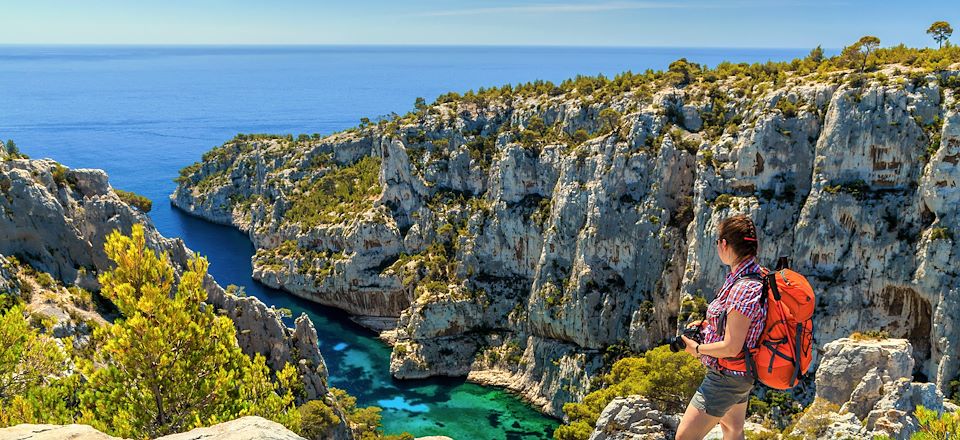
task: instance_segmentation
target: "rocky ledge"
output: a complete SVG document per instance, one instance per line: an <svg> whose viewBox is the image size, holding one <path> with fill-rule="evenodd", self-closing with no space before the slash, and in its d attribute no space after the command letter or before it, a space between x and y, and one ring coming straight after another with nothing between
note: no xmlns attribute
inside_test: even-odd
<svg viewBox="0 0 960 440"><path fill-rule="evenodd" d="M155 440L307 440L290 431L280 424L255 416L248 416L208 427L199 428L186 432L156 438ZM0 438L23 440L60 440L64 439L79 440L122 440L103 433L88 425L42 425L25 424L0 429Z"/></svg>

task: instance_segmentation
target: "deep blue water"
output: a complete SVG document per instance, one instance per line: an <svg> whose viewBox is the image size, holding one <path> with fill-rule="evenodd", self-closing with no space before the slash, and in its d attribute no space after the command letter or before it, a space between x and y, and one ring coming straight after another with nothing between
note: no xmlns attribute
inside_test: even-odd
<svg viewBox="0 0 960 440"><path fill-rule="evenodd" d="M269 304L309 313L317 327L332 384L358 397L358 404L383 406L383 425L388 434L408 431L418 436L443 434L458 439L506 439L547 438L558 422L540 415L507 392L466 383L461 379L394 381L388 373L389 350L370 333L349 321L342 312L313 304L255 283L250 279L252 247L242 233L193 218L173 209L167 201L179 169L199 159L202 153L239 133L330 133L355 125L360 118L410 111L416 96L431 101L441 93L542 79L558 82L578 74L614 74L627 70L662 69L679 57L713 66L723 60L750 62L791 59L807 52L794 49L590 48L421 47L328 47L318 46L268 47L0 46L0 139L14 139L23 152L34 158L51 157L70 167L105 168L114 187L140 193L155 201L151 217L162 234L182 237L188 246L211 259L210 271L222 285L237 284Z"/></svg>

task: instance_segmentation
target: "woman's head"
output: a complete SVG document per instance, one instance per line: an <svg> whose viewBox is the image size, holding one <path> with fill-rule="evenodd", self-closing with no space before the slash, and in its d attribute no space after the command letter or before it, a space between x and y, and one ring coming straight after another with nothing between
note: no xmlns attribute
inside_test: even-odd
<svg viewBox="0 0 960 440"><path fill-rule="evenodd" d="M724 264L732 265L744 258L751 256L756 256L758 252L758 244L756 228L750 217L746 215L738 215L726 218L719 223L717 230L717 252Z"/></svg>

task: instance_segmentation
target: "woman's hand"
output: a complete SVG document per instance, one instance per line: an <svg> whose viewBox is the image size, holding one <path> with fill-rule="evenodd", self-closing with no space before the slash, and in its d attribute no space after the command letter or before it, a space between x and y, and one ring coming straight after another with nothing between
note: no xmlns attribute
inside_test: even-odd
<svg viewBox="0 0 960 440"><path fill-rule="evenodd" d="M700 356L696 351L696 346L699 345L697 342L683 335L680 336L685 343L685 351L696 357Z"/></svg>
<svg viewBox="0 0 960 440"><path fill-rule="evenodd" d="M686 325L687 328L696 327L701 327L703 322L702 320L697 320L691 322Z"/></svg>

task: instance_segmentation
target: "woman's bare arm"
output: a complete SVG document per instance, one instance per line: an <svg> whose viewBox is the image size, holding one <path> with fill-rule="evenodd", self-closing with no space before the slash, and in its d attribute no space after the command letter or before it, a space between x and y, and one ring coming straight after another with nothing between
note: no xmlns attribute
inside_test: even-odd
<svg viewBox="0 0 960 440"><path fill-rule="evenodd" d="M735 309L730 309L727 314L724 335L724 339L720 342L705 344L699 344L699 354L712 356L719 358L732 357L738 355L742 349L751 323L751 319L742 313ZM697 343L683 336L682 336L687 345L687 351L692 354L696 354Z"/></svg>

